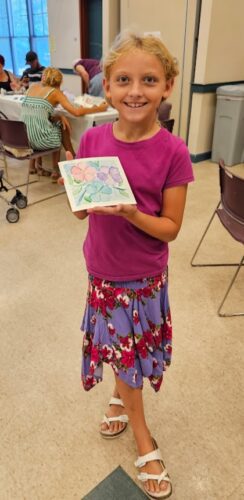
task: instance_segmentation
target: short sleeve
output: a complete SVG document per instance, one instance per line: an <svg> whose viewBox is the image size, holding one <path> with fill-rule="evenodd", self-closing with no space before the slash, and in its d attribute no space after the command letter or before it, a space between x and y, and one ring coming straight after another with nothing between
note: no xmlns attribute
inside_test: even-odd
<svg viewBox="0 0 244 500"><path fill-rule="evenodd" d="M167 188L187 184L194 180L192 165L189 152L187 147L183 141L181 141L172 157L168 173L164 187L164 189Z"/></svg>

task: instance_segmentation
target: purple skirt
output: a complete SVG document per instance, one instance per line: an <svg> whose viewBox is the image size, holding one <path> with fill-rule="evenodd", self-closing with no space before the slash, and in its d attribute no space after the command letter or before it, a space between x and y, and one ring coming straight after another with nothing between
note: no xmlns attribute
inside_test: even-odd
<svg viewBox="0 0 244 500"><path fill-rule="evenodd" d="M171 361L171 350L172 335L171 318L168 297L168 287L167 270L161 276L125 282L113 282L89 276L89 283L86 308L81 328L84 332L83 345L82 374L82 380L85 390L89 390L95 385L102 380L103 362L110 364L116 375L131 387L140 389L143 385L143 377L147 377L155 391L159 391L163 378L163 373Z"/></svg>

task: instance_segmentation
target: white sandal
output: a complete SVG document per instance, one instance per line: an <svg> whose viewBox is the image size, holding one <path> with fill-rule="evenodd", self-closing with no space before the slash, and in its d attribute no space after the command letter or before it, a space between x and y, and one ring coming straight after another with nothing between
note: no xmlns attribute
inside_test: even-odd
<svg viewBox="0 0 244 500"><path fill-rule="evenodd" d="M139 456L134 465L139 468L143 466L150 461L159 460L162 467L162 474L149 474L145 472L139 473L137 477L143 483L147 481L151 479L156 481L157 479L158 485L163 481L168 482L168 488L159 492L151 492L147 490L143 484L143 488L146 494L152 499L164 499L169 497L172 493L172 486L170 478L163 462L160 450L159 450L156 442L153 438L153 445L155 446L155 450L143 456Z"/></svg>
<svg viewBox="0 0 244 500"><path fill-rule="evenodd" d="M103 419L101 423L101 424L105 423L109 426L111 422L121 422L125 424L121 430L117 432L111 432L109 429L105 430L100 430L100 433L103 438L108 439L113 439L119 436L126 430L128 423L129 420L127 414L123 414L118 416L112 417L107 417L107 415L104 415ZM123 401L119 398L111 397L110 401L109 402L109 406L112 405L116 405L124 407Z"/></svg>

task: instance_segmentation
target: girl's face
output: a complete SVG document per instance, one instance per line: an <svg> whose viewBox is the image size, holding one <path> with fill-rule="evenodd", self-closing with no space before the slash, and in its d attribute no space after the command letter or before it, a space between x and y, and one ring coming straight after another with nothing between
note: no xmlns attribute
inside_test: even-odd
<svg viewBox="0 0 244 500"><path fill-rule="evenodd" d="M168 97L171 93L173 86L173 80L166 82L163 66L158 57L140 49L134 49L132 52L121 55L111 68L109 79L104 81L104 86L105 94L112 104L119 111L119 119L125 123L153 123L157 118L157 112L162 99Z"/></svg>

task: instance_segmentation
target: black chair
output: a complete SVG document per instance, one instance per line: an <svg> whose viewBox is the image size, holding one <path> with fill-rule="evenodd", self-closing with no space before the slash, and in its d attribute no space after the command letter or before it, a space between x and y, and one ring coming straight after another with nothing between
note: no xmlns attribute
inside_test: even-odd
<svg viewBox="0 0 244 500"><path fill-rule="evenodd" d="M60 150L60 148L49 148L51 149L36 151L38 150L32 150L29 142L25 123L19 121L4 119L0 119L0 135L1 141L0 148L0 152L6 160L6 157L14 159L18 161L37 159L41 157L49 155ZM38 203L62 194L60 192L43 198L33 203ZM28 193L28 187L32 182L29 181L29 166L25 185L26 187L26 198Z"/></svg>
<svg viewBox="0 0 244 500"><path fill-rule="evenodd" d="M228 169L225 166L222 160L219 163L220 192L221 198L216 208L213 213L207 226L195 251L190 264L194 267L234 266L237 267L234 275L218 309L218 315L222 317L244 316L244 312L222 313L222 309L225 302L241 268L244 264L244 254L239 263L221 263L213 264L195 263L195 258L211 224L216 214L218 215L220 221L231 236L237 241L244 245L244 179L234 174Z"/></svg>
<svg viewBox="0 0 244 500"><path fill-rule="evenodd" d="M172 104L165 101L162 101L159 107L158 114L158 119L162 127L166 128L168 131L172 133L175 121L174 119L170 118L171 111L172 107Z"/></svg>

